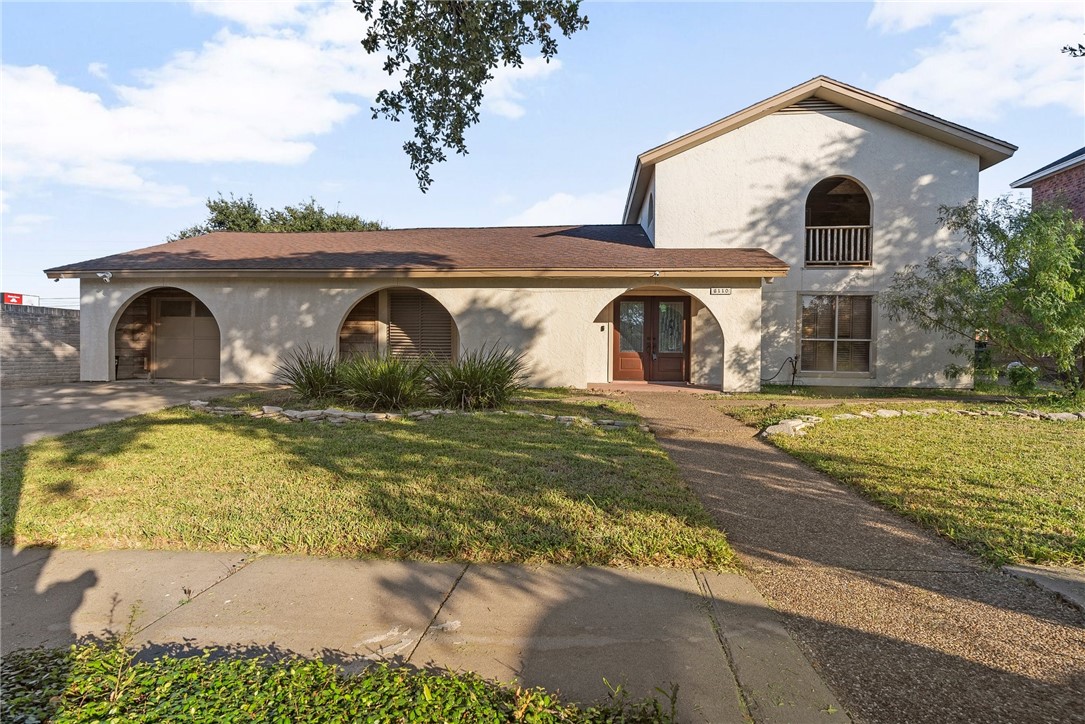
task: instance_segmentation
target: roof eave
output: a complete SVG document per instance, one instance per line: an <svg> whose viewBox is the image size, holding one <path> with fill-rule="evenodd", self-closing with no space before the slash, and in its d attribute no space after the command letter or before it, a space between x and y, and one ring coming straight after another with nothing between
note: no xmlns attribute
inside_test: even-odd
<svg viewBox="0 0 1085 724"><path fill-rule="evenodd" d="M44 271L49 279L92 279L101 272L108 271L116 278L191 278L195 277L216 278L259 277L284 278L310 277L351 279L356 278L487 278L491 277L534 278L635 277L639 276L660 277L698 277L731 278L782 277L787 275L790 267L781 265L769 267L738 266L713 268L681 268L633 267L529 269L505 269L483 268L446 270L434 269L233 269L172 270L168 269L119 270L78 270L52 269Z"/></svg>
<svg viewBox="0 0 1085 724"><path fill-rule="evenodd" d="M1079 156L1067 160L1063 163L1052 167L1041 169L1011 183L1010 187L1015 189L1020 188L1031 188L1034 183L1056 174L1085 163L1085 156Z"/></svg>

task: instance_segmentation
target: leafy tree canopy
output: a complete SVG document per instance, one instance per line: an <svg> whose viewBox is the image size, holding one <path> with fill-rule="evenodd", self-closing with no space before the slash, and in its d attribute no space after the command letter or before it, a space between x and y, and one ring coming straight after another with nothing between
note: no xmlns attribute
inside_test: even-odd
<svg viewBox="0 0 1085 724"><path fill-rule="evenodd" d="M378 93L372 116L398 121L406 113L414 123L414 138L403 145L422 192L432 184L431 166L446 160L445 149L466 155L465 130L478 121L484 83L492 79L494 67L523 66L522 48L537 44L547 62L557 54L556 27L566 38L589 25L587 17L579 15L579 0L379 0L353 0L356 8L371 23L362 44L367 53L386 51L385 72L402 77L398 90L384 89Z"/></svg>
<svg viewBox="0 0 1085 724"><path fill-rule="evenodd" d="M1085 224L1062 205L1044 204L1033 206L1004 197L990 202L973 201L960 207L941 207L942 222L949 231L961 234L971 247L970 261L945 254L929 258L925 264L898 272L889 290L880 297L891 319L909 319L925 329L940 331L961 341L953 351L969 362L959 369L970 369L975 335L984 333L993 345L1026 364L1050 371L1072 392L1085 388Z"/></svg>
<svg viewBox="0 0 1085 724"><path fill-rule="evenodd" d="M281 209L261 209L250 195L241 199L231 194L228 200L220 193L217 199L208 198L206 204L209 213L206 221L201 224L184 229L166 238L170 242L219 231L278 232L372 231L386 228L378 221L367 221L355 215L349 215L338 212L330 213L312 198L295 206L286 206Z"/></svg>

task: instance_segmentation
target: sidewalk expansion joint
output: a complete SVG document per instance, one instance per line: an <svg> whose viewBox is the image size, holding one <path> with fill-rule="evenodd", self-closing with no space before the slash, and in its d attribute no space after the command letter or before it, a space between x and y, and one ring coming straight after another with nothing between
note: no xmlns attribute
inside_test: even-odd
<svg viewBox="0 0 1085 724"><path fill-rule="evenodd" d="M261 556L257 555L250 559L246 559L243 564L231 567L226 567L226 575L211 584L205 588L195 593L184 601L149 623L139 628L134 634L139 634L166 618L183 606L189 605L208 591L242 571L258 559Z"/></svg>
<svg viewBox="0 0 1085 724"><path fill-rule="evenodd" d="M439 605L430 621L407 656L404 658L404 662L410 662L414 654L423 641L435 625L440 614L446 604L453 594L462 579L470 567L471 563L467 563L463 568Z"/></svg>
<svg viewBox="0 0 1085 724"><path fill-rule="evenodd" d="M750 701L743 683L739 678L738 672L730 646L724 633L723 628L716 616L714 603L715 598L707 579L698 571L693 571L694 576L702 596L705 600L709 621L723 652L739 695L739 703L745 719L749 722L754 722Z"/></svg>

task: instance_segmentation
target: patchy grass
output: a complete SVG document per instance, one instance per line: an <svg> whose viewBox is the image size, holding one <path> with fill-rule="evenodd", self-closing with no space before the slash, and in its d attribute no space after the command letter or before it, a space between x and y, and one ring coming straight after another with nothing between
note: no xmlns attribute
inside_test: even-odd
<svg viewBox="0 0 1085 724"><path fill-rule="evenodd" d="M10 654L2 660L4 696L0 704L0 719L7 721L99 722L104 721L204 721L330 722L351 721L437 722L673 722L674 698L665 707L655 699L627 701L621 691L609 701L587 709L564 703L544 689L497 684L470 673L430 672L377 664L353 676L318 661L293 660L270 662L254 659L212 658L211 653L184 658L160 657L150 661L138 661L121 646L82 645L66 650L29 650Z"/></svg>
<svg viewBox="0 0 1085 724"><path fill-rule="evenodd" d="M338 426L248 418L217 418L181 407L45 440L3 454L2 533L4 542L82 547L228 550L441 561L532 562L595 565L652 565L728 569L734 566L733 552L652 436L632 428L612 432L515 415L444 416L421 422L410 420ZM544 405L581 407L578 403L545 400Z"/></svg>
<svg viewBox="0 0 1085 724"><path fill-rule="evenodd" d="M1064 423L1004 417L970 417L947 415L832 421L832 414L880 409L954 408L960 405L926 403L918 405L869 404L814 408L780 406L729 408L725 412L759 428L799 414L815 414L827 419L809 429L805 437L773 436L772 443L817 469L856 488L875 500L994 563L1020 562L1085 566L1085 423ZM972 406L998 410L997 405Z"/></svg>

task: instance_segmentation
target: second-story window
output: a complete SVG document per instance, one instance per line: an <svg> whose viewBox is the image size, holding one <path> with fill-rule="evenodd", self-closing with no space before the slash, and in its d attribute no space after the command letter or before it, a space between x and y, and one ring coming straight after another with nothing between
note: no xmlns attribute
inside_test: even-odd
<svg viewBox="0 0 1085 724"><path fill-rule="evenodd" d="M806 203L805 261L806 267L845 266L869 266L871 262L871 207L869 198L863 188L852 179L841 177L830 177L816 184L808 196Z"/></svg>

